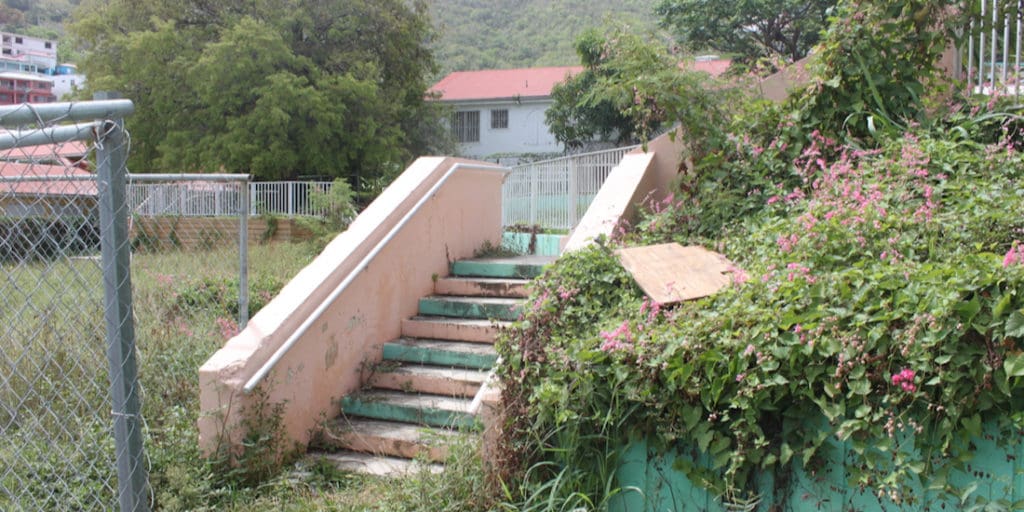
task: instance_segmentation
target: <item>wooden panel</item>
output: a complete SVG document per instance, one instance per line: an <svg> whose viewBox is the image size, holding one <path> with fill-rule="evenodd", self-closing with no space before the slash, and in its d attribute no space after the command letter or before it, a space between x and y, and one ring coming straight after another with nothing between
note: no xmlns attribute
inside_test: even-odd
<svg viewBox="0 0 1024 512"><path fill-rule="evenodd" d="M634 278L638 284L651 299L662 304L669 304L709 296L731 283L732 279L729 273L736 267L722 255L698 246L690 246L684 247L676 243L620 249L615 252L623 266Z"/></svg>

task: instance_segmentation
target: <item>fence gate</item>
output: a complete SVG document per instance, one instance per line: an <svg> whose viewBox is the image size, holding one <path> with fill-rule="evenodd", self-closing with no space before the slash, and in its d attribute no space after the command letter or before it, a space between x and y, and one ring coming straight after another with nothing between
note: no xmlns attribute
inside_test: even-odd
<svg viewBox="0 0 1024 512"><path fill-rule="evenodd" d="M0 106L0 262L0 511L95 510L148 511L150 502L144 454L129 273L128 212L125 206L125 164L129 143L121 119L133 110L132 102L101 97L93 102Z"/></svg>

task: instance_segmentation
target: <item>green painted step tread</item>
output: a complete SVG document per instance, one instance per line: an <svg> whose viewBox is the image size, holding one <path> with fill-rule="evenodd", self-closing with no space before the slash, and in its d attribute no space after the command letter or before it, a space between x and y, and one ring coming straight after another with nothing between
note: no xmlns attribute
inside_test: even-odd
<svg viewBox="0 0 1024 512"><path fill-rule="evenodd" d="M472 277L519 278L532 279L542 274L545 266L553 262L556 258L548 256L521 256L508 258L484 258L460 260L452 263L451 274L455 276Z"/></svg>
<svg viewBox="0 0 1024 512"><path fill-rule="evenodd" d="M439 427L460 428L478 428L478 422L475 415L471 413L472 398L458 398L440 395L404 393L400 391L378 390L374 389L347 396L342 399L342 412L347 416L355 416L383 420Z"/></svg>
<svg viewBox="0 0 1024 512"><path fill-rule="evenodd" d="M425 364L440 366L470 368L485 370L490 369L495 363L498 357L496 351L492 345L474 342L440 340L409 338L401 338L384 344L383 349L383 357L385 361L394 361Z"/></svg>
<svg viewBox="0 0 1024 512"><path fill-rule="evenodd" d="M420 315L464 318L491 319L514 321L519 318L522 308L523 300L516 298L489 297L453 296L443 296L436 295L420 298L419 303L419 311Z"/></svg>

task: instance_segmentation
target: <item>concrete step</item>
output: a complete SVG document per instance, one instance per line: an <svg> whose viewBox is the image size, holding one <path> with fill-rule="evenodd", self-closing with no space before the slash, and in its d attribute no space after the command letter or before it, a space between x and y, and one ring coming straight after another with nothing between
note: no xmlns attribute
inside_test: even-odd
<svg viewBox="0 0 1024 512"><path fill-rule="evenodd" d="M500 327L511 326L510 322L473 319L464 319L445 317L417 316L402 321L402 335L407 337L441 339L482 343L493 343L496 337Z"/></svg>
<svg viewBox="0 0 1024 512"><path fill-rule="evenodd" d="M342 399L341 409L346 416L358 416L373 419L448 428L473 429L479 428L476 417L469 412L473 399L427 394L416 394L385 390L370 390L347 396Z"/></svg>
<svg viewBox="0 0 1024 512"><path fill-rule="evenodd" d="M548 256L520 256L507 258L484 258L460 260L452 263L451 274L455 276L471 277L511 278L532 279L542 274L545 266L553 262L556 258Z"/></svg>
<svg viewBox="0 0 1024 512"><path fill-rule="evenodd" d="M522 300L511 298L481 297L449 296L432 296L419 299L419 315L454 317L458 318L491 319L514 321L519 318L522 308Z"/></svg>
<svg viewBox="0 0 1024 512"><path fill-rule="evenodd" d="M388 361L395 361L453 367L470 368L488 370L493 366L497 359L497 355L493 346L479 343L407 338L402 338L383 344L383 360Z"/></svg>
<svg viewBox="0 0 1024 512"><path fill-rule="evenodd" d="M329 463L336 467L339 471L372 475L376 476L396 478L412 475L426 470L436 474L444 471L444 466L436 463L426 464L411 460L363 453L351 452L325 453L321 452L315 452L307 455L307 460L311 462L319 460Z"/></svg>
<svg viewBox="0 0 1024 512"><path fill-rule="evenodd" d="M448 277L439 279L435 284L434 290L437 295L472 296L491 297L524 298L528 296L526 286L530 281L522 279L467 277Z"/></svg>
<svg viewBox="0 0 1024 512"><path fill-rule="evenodd" d="M431 462L443 462L448 454L448 445L458 433L449 429L424 427L403 423L399 423L354 417L342 416L329 423L326 427L322 444L323 448L336 451L349 451L409 459L420 457Z"/></svg>
<svg viewBox="0 0 1024 512"><path fill-rule="evenodd" d="M480 387L486 380L488 373L484 371L469 369L451 368L418 364L396 364L390 366L386 364L378 367L368 380L366 384L376 388L461 397L474 397Z"/></svg>

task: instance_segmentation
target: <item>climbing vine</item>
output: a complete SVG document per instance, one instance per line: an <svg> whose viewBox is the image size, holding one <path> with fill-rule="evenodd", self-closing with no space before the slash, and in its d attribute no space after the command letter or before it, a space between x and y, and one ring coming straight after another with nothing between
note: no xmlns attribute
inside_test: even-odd
<svg viewBox="0 0 1024 512"><path fill-rule="evenodd" d="M537 284L524 320L502 340L504 398L511 417L503 436L508 479L543 460L550 472L593 462L598 468L574 490L598 504L614 492L607 467L619 449L638 437L649 439L657 450L682 452L674 467L715 496L740 502L758 497L760 476L774 474L776 485L785 485L791 467L815 468L840 459L849 483L884 503L921 504L927 493L944 493L961 506L984 505L989 498L956 480L981 437L1010 443L1024 424L1024 198L1016 192L1024 171L1017 107L983 99L922 97L942 35L932 31L947 14L941 2L848 2L823 44L813 86L787 104L737 116L716 147L668 200L650 204L637 225L616 237L626 246L672 241L715 248L736 263L732 286L711 297L670 307L647 301L618 264L606 242L564 258ZM521 492L528 495L540 479L530 471ZM833 58L858 47L861 59Z"/></svg>

